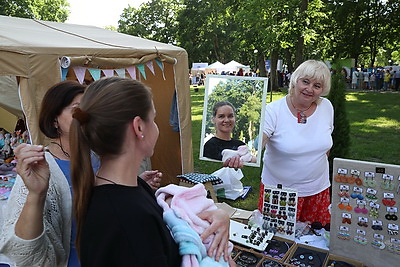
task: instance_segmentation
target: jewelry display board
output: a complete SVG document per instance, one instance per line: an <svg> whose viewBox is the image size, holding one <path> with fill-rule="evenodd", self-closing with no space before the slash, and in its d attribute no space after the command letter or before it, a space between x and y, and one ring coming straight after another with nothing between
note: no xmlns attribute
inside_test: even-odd
<svg viewBox="0 0 400 267"><path fill-rule="evenodd" d="M370 267L391 266L398 266L400 259L399 210L400 194L400 166L380 163L335 158L333 167L331 223L330 246L330 253L360 261Z"/></svg>
<svg viewBox="0 0 400 267"><path fill-rule="evenodd" d="M237 222L233 220L230 220L230 234L229 238L230 240L248 247L255 249L259 251L264 251L268 244L268 241L272 239L274 235L270 232L266 232L259 227L251 227L247 225Z"/></svg>
<svg viewBox="0 0 400 267"><path fill-rule="evenodd" d="M269 232L273 232L277 236L292 240L296 239L295 238L296 221L297 205L297 198L298 200L297 190L288 188L283 188L278 185L277 187L264 185L264 192L260 192L260 198L262 198L262 208L261 212L263 215L263 221L264 219L263 228Z"/></svg>

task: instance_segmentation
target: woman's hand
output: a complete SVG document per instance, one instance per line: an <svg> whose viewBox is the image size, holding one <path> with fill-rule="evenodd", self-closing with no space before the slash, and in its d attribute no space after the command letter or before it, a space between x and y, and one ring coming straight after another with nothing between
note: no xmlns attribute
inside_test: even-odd
<svg viewBox="0 0 400 267"><path fill-rule="evenodd" d="M17 172L23 180L25 185L29 191L29 194L43 197L46 195L49 184L50 170L47 162L45 158L45 154L43 146L39 145L31 145L23 143L23 144L18 145L14 151L14 153L18 161L16 168Z"/></svg>
<svg viewBox="0 0 400 267"><path fill-rule="evenodd" d="M228 262L230 258L228 251L229 233L229 228L230 224L229 215L224 211L220 209L215 210L202 212L197 215L202 219L206 220L212 224L201 234L201 239L204 240L210 236L210 235L215 234L214 239L208 251L208 256L212 257L215 251L215 260L218 261L223 253L226 262Z"/></svg>
<svg viewBox="0 0 400 267"><path fill-rule="evenodd" d="M229 158L224 162L223 166L226 167L228 167L237 169L238 168L242 168L243 166L243 162L240 158L240 156L236 156L234 157Z"/></svg>
<svg viewBox="0 0 400 267"><path fill-rule="evenodd" d="M17 172L21 177L25 185L29 192L24 206L15 226L15 232L18 237L27 240L35 239L42 234L44 230L43 223L45 201L49 184L50 170L47 162L45 158L45 154L43 146L25 144L25 143L17 146L14 153L18 161L16 168Z"/></svg>
<svg viewBox="0 0 400 267"><path fill-rule="evenodd" d="M154 170L150 171L145 171L141 174L138 176L141 178L146 182L148 183L150 187L154 190L156 190L160 187L161 183L162 173L157 170Z"/></svg>

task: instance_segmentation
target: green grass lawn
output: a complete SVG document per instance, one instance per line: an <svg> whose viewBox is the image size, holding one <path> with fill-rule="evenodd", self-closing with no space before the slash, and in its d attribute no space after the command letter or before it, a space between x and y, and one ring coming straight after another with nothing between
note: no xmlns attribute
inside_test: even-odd
<svg viewBox="0 0 400 267"><path fill-rule="evenodd" d="M349 159L377 162L400 165L400 94L393 92L377 93L379 92L347 92L346 97L346 109L350 126L350 148ZM192 134L194 165L195 172L204 173L211 173L222 167L221 163L199 160L201 127L203 110L204 94L204 86L200 86L197 93L191 86L192 120ZM244 186L252 186L253 190L245 200L240 199L233 201L220 199L220 202L224 201L232 206L248 210L253 210L257 208L261 172L261 168L245 166L242 170L245 177L241 180ZM274 92L272 96L272 101L286 96L286 92ZM270 102L270 95L268 95L267 102Z"/></svg>

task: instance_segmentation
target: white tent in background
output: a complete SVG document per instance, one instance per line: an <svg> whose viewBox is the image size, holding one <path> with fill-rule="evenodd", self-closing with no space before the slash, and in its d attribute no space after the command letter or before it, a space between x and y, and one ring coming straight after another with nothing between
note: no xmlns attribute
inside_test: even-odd
<svg viewBox="0 0 400 267"><path fill-rule="evenodd" d="M215 72L219 73L223 70L225 65L218 61L216 61L205 68L206 73Z"/></svg>
<svg viewBox="0 0 400 267"><path fill-rule="evenodd" d="M226 64L225 64L222 70L226 72L236 72L241 68L246 72L248 72L250 70L250 66L246 66L233 60Z"/></svg>
<svg viewBox="0 0 400 267"><path fill-rule="evenodd" d="M204 72L206 67L208 66L208 63L193 63L192 65L192 69L190 70L200 72Z"/></svg>

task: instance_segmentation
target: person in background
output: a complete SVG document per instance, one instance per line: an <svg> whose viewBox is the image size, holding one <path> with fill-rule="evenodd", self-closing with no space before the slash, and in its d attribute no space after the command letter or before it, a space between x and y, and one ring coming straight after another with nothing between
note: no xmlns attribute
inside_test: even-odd
<svg viewBox="0 0 400 267"><path fill-rule="evenodd" d="M137 174L140 164L144 159L152 156L159 133L158 127L154 120L156 116L151 90L138 81L117 77L108 77L95 81L87 88L79 106L74 110L70 136L71 152L71 175L74 191L74 212L77 219L77 247L82 266L153 266L180 266L181 260L178 248L163 220L163 212L150 188ZM216 260L223 254L228 262L229 217L222 211L218 216L224 218L216 228L213 224L202 234L203 239L212 233L216 233L208 255L215 255ZM100 157L100 168L94 173L90 158L91 150ZM212 219L212 212L198 216Z"/></svg>
<svg viewBox="0 0 400 267"><path fill-rule="evenodd" d="M51 141L47 147L23 143L17 146L14 152L18 160L17 167L18 175L7 203L0 239L0 252L6 255L19 266L80 266L74 244L76 231L75 222L72 218L72 194L70 176L70 157L69 130L72 119L72 110L79 106L85 87L77 82L73 81L65 81L55 85L48 90L43 98L39 116L39 126L41 131ZM162 173L155 171L148 171L141 175L155 189L159 187ZM97 158L93 157L94 162L98 163Z"/></svg>
<svg viewBox="0 0 400 267"><path fill-rule="evenodd" d="M328 208L330 204L330 196L329 189L330 185L329 174L328 154L333 143L331 134L333 130L333 107L329 100L321 97L329 94L331 83L331 76L328 68L322 61L308 60L299 65L291 77L288 94L283 98L272 102L266 106L263 135L263 147L265 147L262 175L261 191L267 185L276 186L281 183L283 187L296 189L298 191L297 220L304 222L308 221L312 222L317 221L325 224L330 222L330 214Z"/></svg>
<svg viewBox="0 0 400 267"><path fill-rule="evenodd" d="M395 83L395 85L394 89L397 91L399 91L400 81L400 67L395 73L394 79Z"/></svg>
<svg viewBox="0 0 400 267"><path fill-rule="evenodd" d="M370 78L369 75L368 69L364 69L363 75L364 79L363 88L364 90L368 90L370 89L369 86L369 81L370 83L369 78Z"/></svg>
<svg viewBox="0 0 400 267"><path fill-rule="evenodd" d="M376 80L376 88L379 92L382 89L383 85L383 70L378 68L376 72L375 78Z"/></svg>
<svg viewBox="0 0 400 267"><path fill-rule="evenodd" d="M375 73L371 73L370 78L370 84L369 82L370 86L370 89L374 91L376 90L376 75Z"/></svg>
<svg viewBox="0 0 400 267"><path fill-rule="evenodd" d="M389 70L385 70L384 74L383 75L383 91L385 91L389 89L390 85L390 76L391 78L390 72Z"/></svg>
<svg viewBox="0 0 400 267"><path fill-rule="evenodd" d="M355 67L352 73L352 80L351 89L355 89L353 90L357 89L358 73L357 69Z"/></svg>

